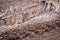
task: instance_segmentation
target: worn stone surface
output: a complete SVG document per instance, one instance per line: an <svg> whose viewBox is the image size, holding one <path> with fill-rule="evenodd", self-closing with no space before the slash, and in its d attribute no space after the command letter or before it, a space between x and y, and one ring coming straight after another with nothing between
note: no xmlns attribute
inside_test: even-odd
<svg viewBox="0 0 60 40"><path fill-rule="evenodd" d="M0 40L60 40L60 1L58 0L0 0Z"/></svg>

